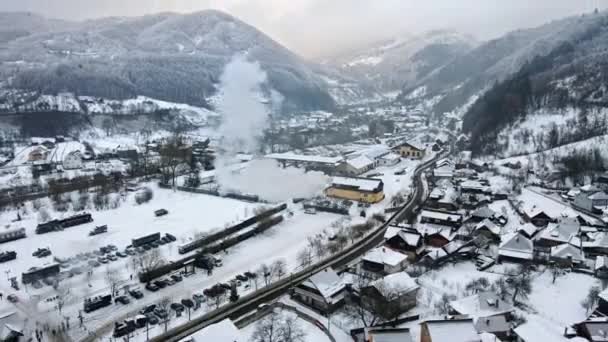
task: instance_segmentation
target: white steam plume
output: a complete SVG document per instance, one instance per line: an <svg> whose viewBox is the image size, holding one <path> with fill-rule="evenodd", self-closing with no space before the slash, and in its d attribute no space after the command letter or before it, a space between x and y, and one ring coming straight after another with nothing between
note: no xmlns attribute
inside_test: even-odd
<svg viewBox="0 0 608 342"><path fill-rule="evenodd" d="M261 87L267 80L266 74L257 62L251 62L243 55L236 55L226 66L221 78L221 100L217 108L223 116L223 122L219 129L222 136L221 151L216 161L216 180L222 191L238 191L244 193L257 195L266 200L273 201L283 201L290 198L311 197L320 192L328 182L328 177L319 172L313 172L305 173L302 169L290 168L282 169L274 160L255 160L245 169L237 173L231 171L228 164L238 152L245 152L255 153L260 151L260 138L269 124L269 110L261 101L263 97ZM279 107L282 98L281 94L273 90L271 94L271 105L274 109Z"/></svg>

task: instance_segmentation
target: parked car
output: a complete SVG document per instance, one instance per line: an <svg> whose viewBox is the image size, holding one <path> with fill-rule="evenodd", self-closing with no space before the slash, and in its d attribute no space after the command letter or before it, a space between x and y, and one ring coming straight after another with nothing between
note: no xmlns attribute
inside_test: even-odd
<svg viewBox="0 0 608 342"><path fill-rule="evenodd" d="M110 261L105 257L99 257L97 260L98 262L104 264L106 264Z"/></svg>
<svg viewBox="0 0 608 342"><path fill-rule="evenodd" d="M177 274L174 274L170 276L172 277L171 278L176 282L180 282L184 279L183 278L181 275Z"/></svg>
<svg viewBox="0 0 608 342"><path fill-rule="evenodd" d="M114 261L118 260L118 257L117 256L113 254L109 254L107 257L108 260L110 261Z"/></svg>
<svg viewBox="0 0 608 342"><path fill-rule="evenodd" d="M206 296L204 294L196 293L192 295L194 302L201 304L206 302Z"/></svg>
<svg viewBox="0 0 608 342"><path fill-rule="evenodd" d="M124 258L128 256L126 252L122 252L118 251L120 252L116 252L116 256L121 257L119 258Z"/></svg>
<svg viewBox="0 0 608 342"><path fill-rule="evenodd" d="M34 252L33 251L32 256L40 258L43 258L51 255L52 253L50 249L48 248L39 248Z"/></svg>
<svg viewBox="0 0 608 342"><path fill-rule="evenodd" d="M124 305L126 305L130 303L130 299L127 296L123 295L116 298L115 299L115 303L120 303Z"/></svg>
<svg viewBox="0 0 608 342"><path fill-rule="evenodd" d="M146 315L150 313L153 313L156 308L156 304L151 304L141 309L139 313L143 315Z"/></svg>
<svg viewBox="0 0 608 342"><path fill-rule="evenodd" d="M15 303L19 302L19 298L14 294L9 294L7 298L9 302L14 303Z"/></svg>
<svg viewBox="0 0 608 342"><path fill-rule="evenodd" d="M148 324L151 325L155 325L159 323L159 320L157 316L153 313L149 313L147 314L146 315Z"/></svg>
<svg viewBox="0 0 608 342"><path fill-rule="evenodd" d="M154 213L156 217L159 217L167 215L169 213L168 210L164 209L158 209L160 210L156 210Z"/></svg>
<svg viewBox="0 0 608 342"><path fill-rule="evenodd" d="M177 240L177 238L171 234L167 233L164 235L170 240L168 241L173 242Z"/></svg>
<svg viewBox="0 0 608 342"><path fill-rule="evenodd" d="M186 298L181 300L181 304L186 308L190 308L190 309L194 307L195 305L194 301L192 299Z"/></svg>
<svg viewBox="0 0 608 342"><path fill-rule="evenodd" d="M160 308L156 308L154 311L154 314L160 319L165 319L169 316L168 312L164 309Z"/></svg>
<svg viewBox="0 0 608 342"><path fill-rule="evenodd" d="M137 289L132 289L134 290L130 290L129 293L132 297L136 299L140 299L144 297L144 293Z"/></svg>
<svg viewBox="0 0 608 342"><path fill-rule="evenodd" d="M159 286L154 283L150 283L145 286L146 289L152 292L155 292L159 290L160 288Z"/></svg>
<svg viewBox="0 0 608 342"><path fill-rule="evenodd" d="M170 308L175 311L177 312L181 312L185 311L185 306L183 304L179 303L172 303L171 305L170 303Z"/></svg>
<svg viewBox="0 0 608 342"><path fill-rule="evenodd" d="M164 288L168 285L164 279L159 279L161 280L155 280L152 284L156 285L159 288Z"/></svg>

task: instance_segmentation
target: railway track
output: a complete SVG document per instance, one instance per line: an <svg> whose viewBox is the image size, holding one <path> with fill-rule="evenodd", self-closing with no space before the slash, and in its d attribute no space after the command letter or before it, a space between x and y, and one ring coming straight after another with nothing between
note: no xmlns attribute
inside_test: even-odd
<svg viewBox="0 0 608 342"><path fill-rule="evenodd" d="M447 150L419 166L414 173L414 190L413 194L402 208L391 216L386 222L376 229L365 238L355 243L337 254L320 261L299 272L292 274L270 285L242 297L235 302L226 305L172 329L150 340L154 342L175 342L191 335L207 326L221 321L227 318L235 319L254 310L260 305L278 298L287 293L292 288L307 279L312 275L329 267L336 268L342 267L355 260L366 252L380 243L388 226L401 220L416 210L421 203L425 194L425 184L422 176L425 171L433 165L435 161L447 155Z"/></svg>

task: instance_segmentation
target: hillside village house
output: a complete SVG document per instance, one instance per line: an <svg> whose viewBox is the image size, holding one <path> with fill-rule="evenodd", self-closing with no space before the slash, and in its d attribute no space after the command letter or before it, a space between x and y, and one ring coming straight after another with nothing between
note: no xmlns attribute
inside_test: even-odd
<svg viewBox="0 0 608 342"><path fill-rule="evenodd" d="M378 247L372 250L371 250L364 255L361 260L361 270L372 274L370 275L385 275L399 272L404 269L407 264L407 255L391 249L387 247Z"/></svg>
<svg viewBox="0 0 608 342"><path fill-rule="evenodd" d="M28 161L31 162L35 162L42 161L46 160L49 154L49 150L46 147L42 145L37 145L39 146L35 146L29 151L28 156Z"/></svg>
<svg viewBox="0 0 608 342"><path fill-rule="evenodd" d="M415 261L424 249L423 239L419 232L412 228L405 228L397 226L389 226L386 231L384 237L385 241L385 245L392 249L399 251L407 255L409 261Z"/></svg>
<svg viewBox="0 0 608 342"><path fill-rule="evenodd" d="M473 319L467 319L430 320L421 323L420 342L482 342L480 337L475 328Z"/></svg>
<svg viewBox="0 0 608 342"><path fill-rule="evenodd" d="M69 153L64 157L62 164L63 169L68 170L78 169L82 168L83 164L82 157L80 151L73 151Z"/></svg>
<svg viewBox="0 0 608 342"><path fill-rule="evenodd" d="M589 193L582 192L575 196L573 204L575 207L586 211L596 213L602 213L603 210L608 207L608 194L603 191L599 191L591 194Z"/></svg>
<svg viewBox="0 0 608 342"><path fill-rule="evenodd" d="M377 327L376 327L366 328L364 342L392 342L390 341L399 342L414 342L410 329L404 328Z"/></svg>
<svg viewBox="0 0 608 342"><path fill-rule="evenodd" d="M450 226L455 227L459 227L462 223L462 215L455 213L441 211L435 210L430 210L423 210L420 214L420 223L429 223Z"/></svg>
<svg viewBox="0 0 608 342"><path fill-rule="evenodd" d="M534 246L532 241L519 233L515 233L510 236L503 237L503 240L499 247L498 257L498 261L504 261L525 262L533 260L534 254Z"/></svg>
<svg viewBox="0 0 608 342"><path fill-rule="evenodd" d="M419 287L414 279L404 272L391 274L376 280L368 286L361 288L361 300L363 305L372 308L382 308L381 313L385 319L392 319L409 310L415 307L417 303L417 295Z"/></svg>
<svg viewBox="0 0 608 342"><path fill-rule="evenodd" d="M381 179L345 177L334 177L331 186L325 190L325 194L329 197L344 199L367 203L378 203L384 199L384 185Z"/></svg>
<svg viewBox="0 0 608 342"><path fill-rule="evenodd" d="M424 147L418 145L413 143L406 142L396 146L392 149L397 153L403 158L422 159L425 155L425 151Z"/></svg>
<svg viewBox="0 0 608 342"><path fill-rule="evenodd" d="M474 319L474 325L478 333L484 332L491 333L505 341L510 340L511 334L511 325L512 315L515 310L513 306L503 301L494 292L482 292L457 300L450 302L450 314L455 315L467 316Z"/></svg>
<svg viewBox="0 0 608 342"><path fill-rule="evenodd" d="M345 298L347 295L347 286L332 268L328 268L315 274L305 281L294 288L292 295L294 299L324 314L328 314L333 312L344 304Z"/></svg>

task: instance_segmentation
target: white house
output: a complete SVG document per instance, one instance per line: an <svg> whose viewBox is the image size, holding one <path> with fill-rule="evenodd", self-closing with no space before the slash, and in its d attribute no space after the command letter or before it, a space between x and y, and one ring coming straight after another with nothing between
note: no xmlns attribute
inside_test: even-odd
<svg viewBox="0 0 608 342"><path fill-rule="evenodd" d="M81 153L78 151L72 151L65 156L62 162L63 169L69 170L82 168L83 164L82 157Z"/></svg>

